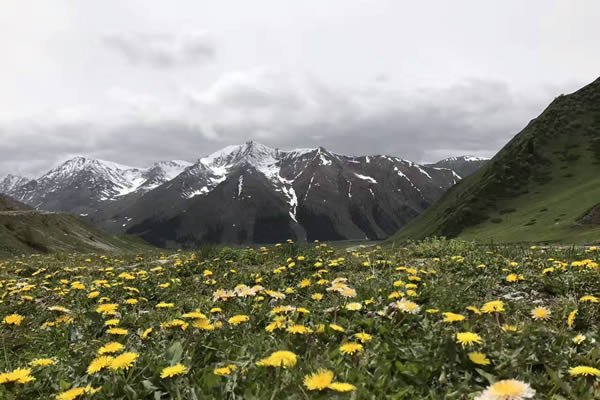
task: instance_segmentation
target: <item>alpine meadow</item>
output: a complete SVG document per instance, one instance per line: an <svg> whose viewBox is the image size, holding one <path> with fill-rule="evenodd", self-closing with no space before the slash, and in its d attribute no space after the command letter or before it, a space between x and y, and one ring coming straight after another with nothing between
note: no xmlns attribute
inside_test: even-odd
<svg viewBox="0 0 600 400"><path fill-rule="evenodd" d="M474 1L303 1L112 0L89 2L23 0L0 4L0 288L0 400L275 400L341 399L356 400L600 400L600 51L600 3L593 0Z"/></svg>

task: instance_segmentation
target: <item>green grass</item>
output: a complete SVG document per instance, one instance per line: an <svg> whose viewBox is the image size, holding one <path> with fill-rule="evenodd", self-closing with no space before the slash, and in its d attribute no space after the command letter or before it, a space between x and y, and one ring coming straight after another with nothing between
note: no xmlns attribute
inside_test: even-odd
<svg viewBox="0 0 600 400"><path fill-rule="evenodd" d="M0 373L25 367L35 358L51 358L56 364L30 370L35 380L24 384L0 383L0 399L52 399L69 388L90 386L99 390L91 399L363 399L472 399L499 379L519 379L538 392L535 398L592 400L600 397L598 378L570 376L569 369L581 365L600 369L599 333L600 311L599 304L581 301L582 296L598 295L600 251L578 247L481 246L470 242L432 239L399 247L372 247L349 252L323 244L302 246L287 244L266 248L205 248L196 252L128 255L38 255L0 261ZM106 368L96 373L86 372L101 346L114 341L123 344L123 351L138 354L128 370ZM349 383L356 388L350 393L338 393L330 389L312 391L304 383L304 378L322 368L332 371L336 381ZM285 369L257 365L258 361L281 349L297 354L297 364ZM355 355L343 354L339 348L346 342L359 342L355 334L364 332L371 337ZM173 364L184 364L188 373L174 378L161 379L161 370ZM458 332L473 332L481 337L481 343L463 346L455 339ZM501 300L504 311L486 313L481 307L487 302ZM479 366L469 359L470 352L483 352L491 363ZM183 315L196 309L204 314L203 325L194 326L193 320ZM532 309L543 306L550 312L548 320L532 319ZM19 326L2 323L4 317L15 313L25 317ZM216 376L214 369L233 364L237 368L228 376ZM100 304L116 304L114 315L104 315L97 310ZM444 321L444 311L462 315L465 319L450 323ZM312 330L306 334L292 334L286 329L297 324ZM333 289L335 279L345 278L346 294ZM124 335L111 334L105 322L109 321L125 331ZM235 315L246 315L249 320L236 326L228 321ZM402 297L416 305L413 314L403 309ZM281 325L270 331L265 329L278 319ZM579 345L572 341L579 335L586 336ZM570 324L567 317L576 309L577 313ZM160 303L172 303L170 308L157 308ZM506 278L514 275L523 278L513 282ZM256 292L244 295L252 286Z"/></svg>
<svg viewBox="0 0 600 400"><path fill-rule="evenodd" d="M80 252L94 252L103 251L107 252L148 250L152 248L139 239L131 237L112 235L101 231L79 218L68 214L28 214L14 216L0 215L0 257L33 253L59 252L63 253Z"/></svg>
<svg viewBox="0 0 600 400"><path fill-rule="evenodd" d="M476 174L467 178L449 191L444 197L398 233L392 240L399 242L409 239L418 239L430 236L457 237L485 242L543 242L588 243L600 239L600 225L582 225L578 221L588 210L600 203L600 79L592 84L571 95L557 98L538 118L533 121L512 140L485 166Z"/></svg>

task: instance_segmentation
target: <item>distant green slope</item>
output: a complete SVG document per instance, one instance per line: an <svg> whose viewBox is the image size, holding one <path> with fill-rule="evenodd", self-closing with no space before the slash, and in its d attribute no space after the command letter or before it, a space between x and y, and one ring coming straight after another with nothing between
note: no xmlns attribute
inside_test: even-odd
<svg viewBox="0 0 600 400"><path fill-rule="evenodd" d="M393 237L393 242L435 236L459 237L486 242L541 242L545 241L588 242L600 239L600 225L597 220L592 219L594 223L579 223L580 218L600 203L600 78L591 84L568 96L560 96L537 118L533 120L498 153L486 166L451 189L444 197Z"/></svg>
<svg viewBox="0 0 600 400"><path fill-rule="evenodd" d="M0 257L41 252L125 252L151 249L151 247L138 239L121 236L110 235L95 228L76 216L65 214L44 214L26 211L13 213L3 210L0 214Z"/></svg>

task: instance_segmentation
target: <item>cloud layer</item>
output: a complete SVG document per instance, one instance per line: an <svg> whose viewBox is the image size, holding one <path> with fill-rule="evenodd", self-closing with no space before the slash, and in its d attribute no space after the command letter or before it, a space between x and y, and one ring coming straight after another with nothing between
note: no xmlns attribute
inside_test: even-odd
<svg viewBox="0 0 600 400"><path fill-rule="evenodd" d="M552 96L525 97L513 92L506 83L486 80L467 80L445 88L428 88L407 92L387 88L385 82L377 81L361 89L332 87L312 77L290 75L281 71L262 68L225 74L202 90L182 89L175 103L114 88L110 94L121 103L119 111L106 114L101 110L88 109L60 110L37 119L16 121L9 124L0 124L0 135L5 138L5 155L0 162L0 171L36 175L70 156L81 154L142 166L158 160L171 159L195 160L225 145L241 143L253 139L281 149L322 146L343 154L390 154L417 161L432 161L457 154L492 155L552 100Z"/></svg>

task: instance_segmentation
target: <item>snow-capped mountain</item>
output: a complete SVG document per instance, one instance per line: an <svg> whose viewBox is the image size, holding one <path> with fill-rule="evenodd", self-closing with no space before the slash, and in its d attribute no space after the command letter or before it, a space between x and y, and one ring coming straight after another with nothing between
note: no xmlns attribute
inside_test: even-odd
<svg viewBox="0 0 600 400"><path fill-rule="evenodd" d="M35 180L13 185L7 194L22 202L40 209L77 213L114 232L136 234L155 244L163 246L196 245L209 242L217 243L274 242L291 238L296 240L379 239L390 235L424 210L461 178L454 170L437 166L422 165L390 156L347 156L334 153L322 148L282 151L251 141L242 145L228 146L193 163L182 161L158 162L148 168L133 167L80 156L69 160Z"/></svg>
<svg viewBox="0 0 600 400"><path fill-rule="evenodd" d="M453 169L460 177L464 178L474 173L478 170L489 161L489 158L472 156L466 155L467 156L450 157L439 161L433 164L429 165L433 167Z"/></svg>
<svg viewBox="0 0 600 400"><path fill-rule="evenodd" d="M3 178L0 182L0 194L6 194L10 193L20 187L24 185L30 181L30 179L25 177L8 174L8 175Z"/></svg>
<svg viewBox="0 0 600 400"><path fill-rule="evenodd" d="M460 179L452 170L423 166L390 156L368 156L352 157L332 153L323 148L282 151L254 142L236 146L229 146L201 159L170 181L145 194L109 216L105 214L97 220L110 229L136 234L158 245L194 245L207 242L273 242L292 238L298 240L314 240L382 238L394 232L436 200Z"/></svg>
<svg viewBox="0 0 600 400"><path fill-rule="evenodd" d="M148 191L171 179L191 163L172 161L157 163L149 168L141 168L122 165L112 162L82 157L76 157L67 161L38 178L16 187L6 193L20 201L40 209L55 211L64 211L84 214L95 213L103 202L111 201L130 194Z"/></svg>

